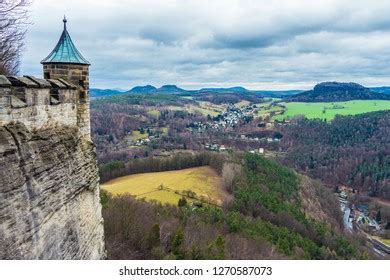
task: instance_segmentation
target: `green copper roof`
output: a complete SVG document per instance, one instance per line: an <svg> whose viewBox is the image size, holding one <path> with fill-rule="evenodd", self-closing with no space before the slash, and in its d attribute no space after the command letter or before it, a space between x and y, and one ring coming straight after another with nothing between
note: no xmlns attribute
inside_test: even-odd
<svg viewBox="0 0 390 280"><path fill-rule="evenodd" d="M64 24L64 29L60 38L57 44L54 49L46 58L41 61L42 64L57 63L78 64L91 65L81 54L76 48L72 41L70 36L66 29L66 25L67 21L65 16L63 20Z"/></svg>

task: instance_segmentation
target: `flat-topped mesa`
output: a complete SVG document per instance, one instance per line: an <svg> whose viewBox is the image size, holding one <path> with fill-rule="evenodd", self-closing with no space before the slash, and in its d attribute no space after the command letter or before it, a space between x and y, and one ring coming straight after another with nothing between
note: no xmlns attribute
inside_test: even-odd
<svg viewBox="0 0 390 280"><path fill-rule="evenodd" d="M79 90L77 86L70 83L62 79L41 79L30 76L17 77L13 76L7 77L0 75L0 125L5 125L11 122L19 122L24 123L29 130L39 129L52 126L66 125L69 126L78 126L78 112L77 107ZM88 139L90 135L85 135Z"/></svg>

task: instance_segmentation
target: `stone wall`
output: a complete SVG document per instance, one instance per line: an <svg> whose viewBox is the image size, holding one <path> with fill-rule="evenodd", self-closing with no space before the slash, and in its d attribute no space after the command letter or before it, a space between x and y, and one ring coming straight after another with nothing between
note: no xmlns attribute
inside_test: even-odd
<svg viewBox="0 0 390 280"><path fill-rule="evenodd" d="M86 89L89 89L89 65L71 64L61 64L57 63L57 64L43 64L44 79L63 79L73 84L78 86L82 86Z"/></svg>
<svg viewBox="0 0 390 280"><path fill-rule="evenodd" d="M89 65L75 64L51 63L47 64L43 64L43 70L45 79L60 79L63 81L68 81L72 84L78 86L78 92L77 99L78 103L77 110L77 124L80 129L81 133L90 139L90 130L89 89Z"/></svg>
<svg viewBox="0 0 390 280"><path fill-rule="evenodd" d="M60 127L43 129L32 132L20 123L11 123L0 127L0 259L99 259L104 258L103 220L101 214L101 206L99 198L99 181L95 150L92 142L86 140L77 128L64 126Z"/></svg>
<svg viewBox="0 0 390 280"><path fill-rule="evenodd" d="M77 99L78 91L77 87L61 80L45 80L32 77L10 77L0 76L0 125L5 125L8 123L18 121L24 123L29 130L40 129L47 127L52 127L64 125L73 126L78 126L77 116L78 112L77 107Z"/></svg>
<svg viewBox="0 0 390 280"><path fill-rule="evenodd" d="M105 259L103 225L99 192L99 180L95 149L90 137L90 129L88 87L73 84L73 78L65 80L58 76L47 79L39 79L31 76L17 77L0 76L0 259ZM78 74L84 75L84 71Z"/></svg>

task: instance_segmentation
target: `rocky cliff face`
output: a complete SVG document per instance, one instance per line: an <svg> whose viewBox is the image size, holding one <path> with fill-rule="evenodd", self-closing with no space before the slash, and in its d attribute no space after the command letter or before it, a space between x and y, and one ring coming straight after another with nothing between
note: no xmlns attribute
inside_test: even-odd
<svg viewBox="0 0 390 280"><path fill-rule="evenodd" d="M67 127L59 127L36 131L28 131L22 123L0 126L0 259L100 259L104 257L103 223L99 198L99 180L94 147L92 143L84 139L77 128Z"/></svg>

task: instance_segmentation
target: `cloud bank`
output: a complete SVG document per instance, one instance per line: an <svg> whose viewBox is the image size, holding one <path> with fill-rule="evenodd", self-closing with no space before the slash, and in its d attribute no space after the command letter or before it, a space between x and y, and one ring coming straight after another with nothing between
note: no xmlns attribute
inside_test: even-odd
<svg viewBox="0 0 390 280"><path fill-rule="evenodd" d="M80 51L91 63L91 87L129 88L135 85L152 84L158 86L165 84L175 84L188 89L201 87L242 85L252 89L273 89L310 88L317 82L331 80L358 82L368 86L390 84L390 1L360 0L343 1L327 0L207 0L114 0L110 1L94 0L65 0L59 1L35 0L31 8L31 20L34 24L29 27L21 74L41 75L41 67L39 63L54 47L62 31L62 18L65 13L68 19L68 30Z"/></svg>

